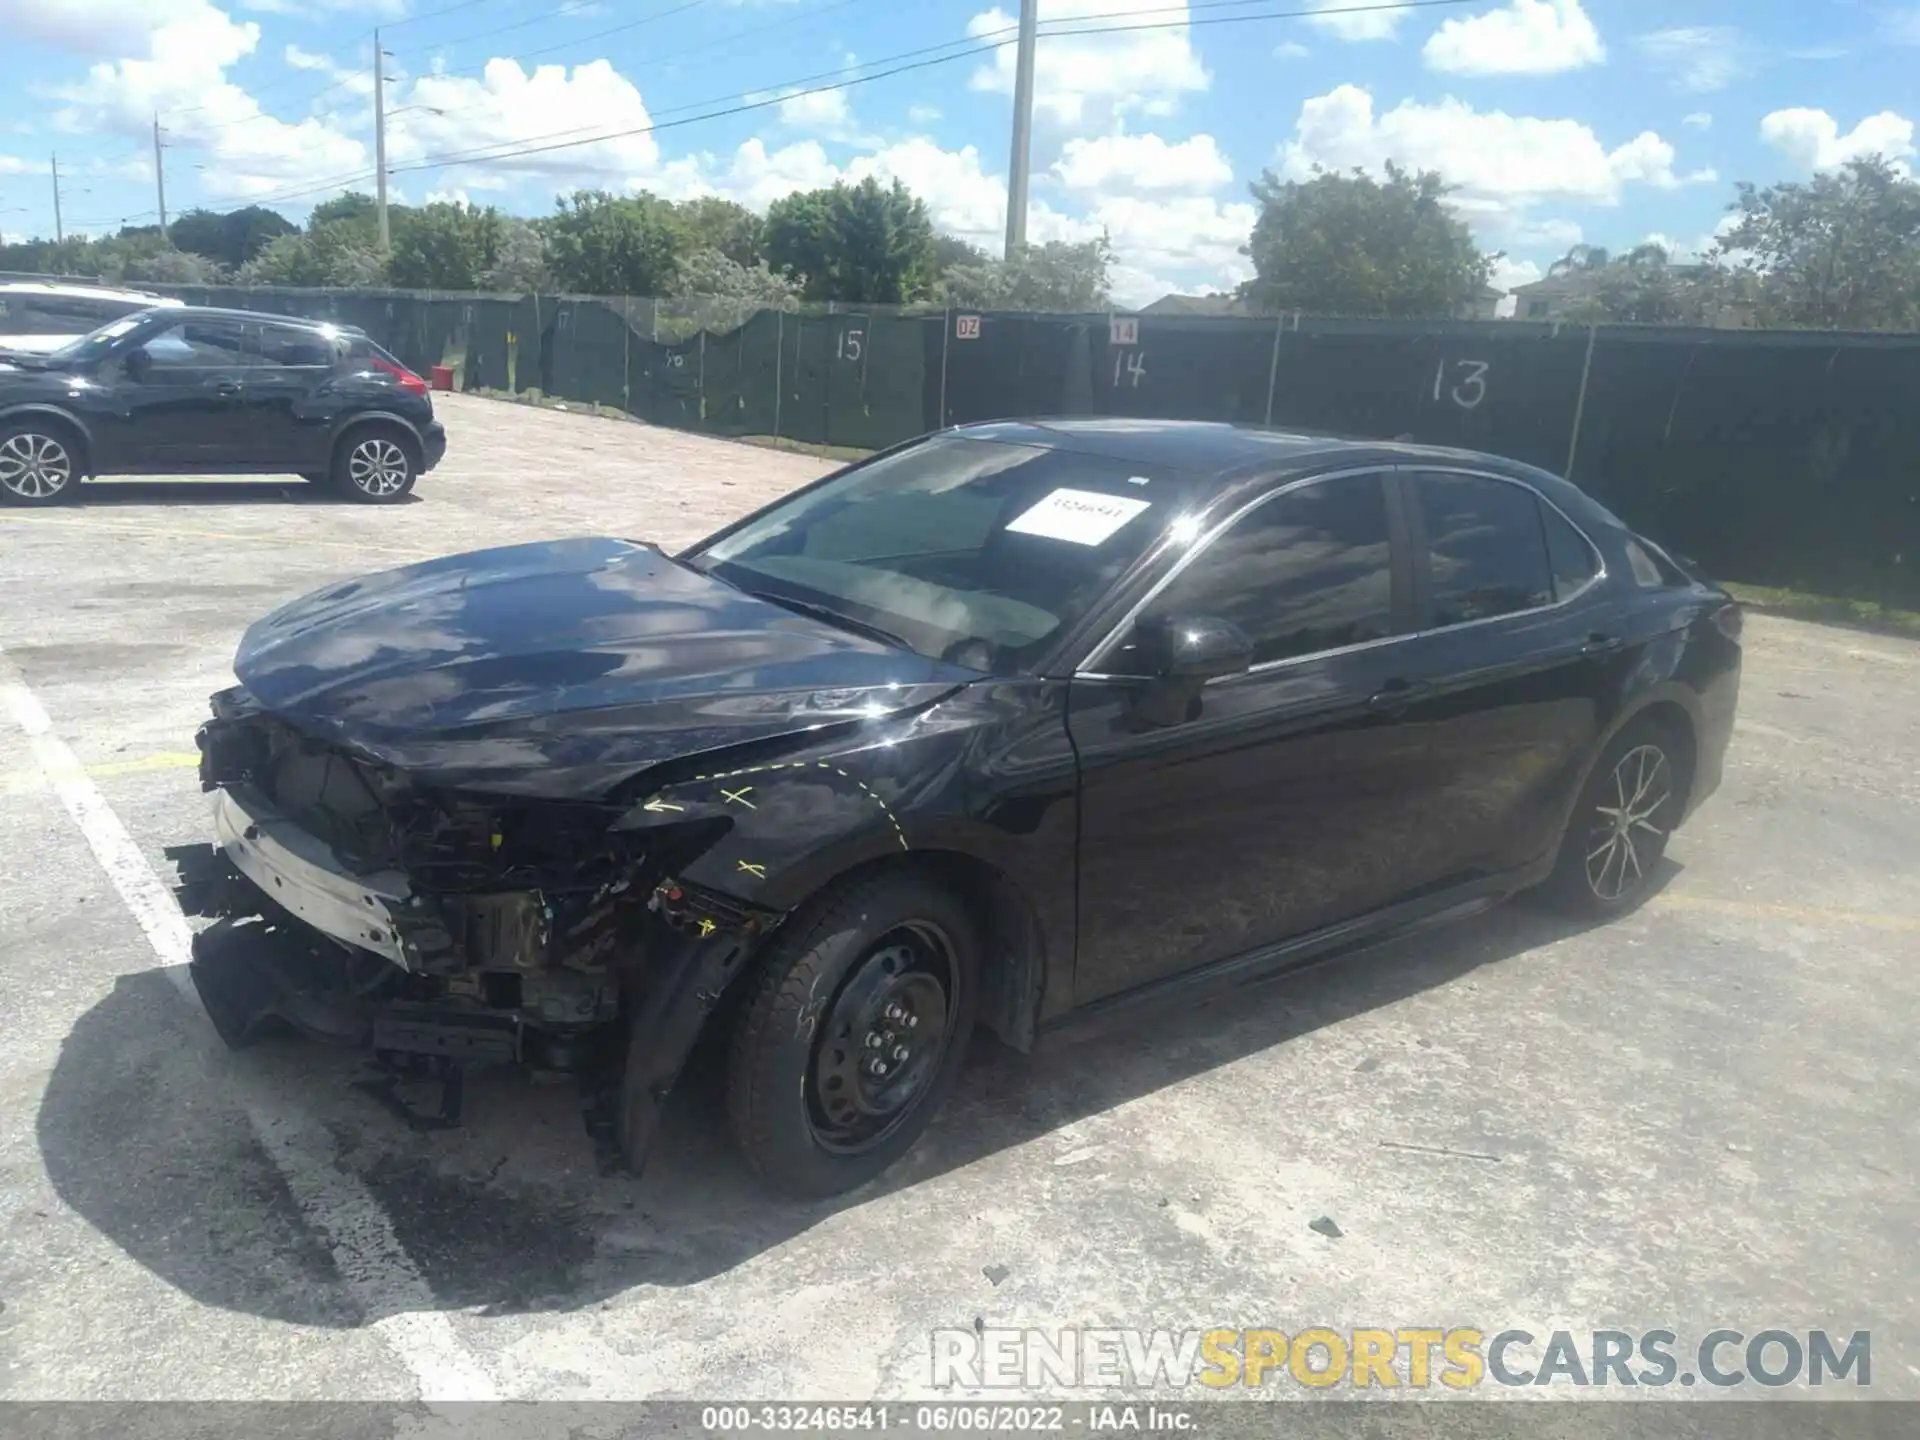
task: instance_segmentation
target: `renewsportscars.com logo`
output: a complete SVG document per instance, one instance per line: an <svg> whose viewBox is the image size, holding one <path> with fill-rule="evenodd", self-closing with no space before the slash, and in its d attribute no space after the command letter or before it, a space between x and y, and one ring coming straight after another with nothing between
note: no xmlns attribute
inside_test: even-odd
<svg viewBox="0 0 1920 1440"><path fill-rule="evenodd" d="M1188 1330L1074 1329L943 1329L931 1333L932 1385L940 1389L1033 1391L1257 1387L1292 1384L1314 1389L1338 1387L1470 1390L1488 1383L1509 1387L1829 1386L1871 1384L1871 1332L1714 1329L1688 1343L1670 1329L1554 1331L1542 1338L1517 1327L1489 1333L1469 1327L1357 1328L1346 1330L1315 1326L1292 1332L1263 1328Z"/></svg>

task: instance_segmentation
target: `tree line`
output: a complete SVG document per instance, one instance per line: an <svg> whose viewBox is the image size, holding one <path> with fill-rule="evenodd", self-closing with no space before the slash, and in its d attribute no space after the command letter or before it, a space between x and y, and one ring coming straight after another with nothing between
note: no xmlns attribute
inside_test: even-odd
<svg viewBox="0 0 1920 1440"><path fill-rule="evenodd" d="M787 195L762 215L715 196L685 201L584 189L558 199L552 215L530 220L459 202L390 207L390 247L379 247L374 200L352 191L315 207L305 227L257 205L225 213L199 209L180 215L163 238L156 227L129 227L112 237L0 246L0 269L98 276L114 281L543 292L657 297L720 296L775 306L815 300L875 304L929 302L1014 310L1094 311L1108 307L1113 254L1107 239L1030 246L1008 262L935 228L926 204L900 184L869 179ZM1920 329L1920 182L1883 156L1864 157L1807 181L1740 185L1710 252L1685 264L1653 244L1618 253L1577 245L1548 271L1573 281L1559 319L1673 324L1731 323L1842 329ZM1428 319L1462 314L1479 299L1500 256L1482 251L1454 204L1444 176L1387 164L1384 175L1324 172L1285 182L1268 171L1251 187L1259 215L1243 250L1256 273L1237 293L1245 311Z"/></svg>
<svg viewBox="0 0 1920 1440"><path fill-rule="evenodd" d="M618 296L719 296L776 306L804 301L898 304L927 301L991 308L1097 310L1108 306L1111 249L1105 239L1029 246L1010 264L935 228L926 204L900 184L871 179L792 194L774 203L764 217L735 202L711 196L678 203L647 193L619 197L603 190L581 190L560 198L549 216L527 219L460 202L389 206L390 245L381 250L375 200L352 191L315 206L304 228L258 205L226 213L193 209L173 220L164 238L157 226L129 227L110 237L0 245L0 270L96 276L116 282L567 293Z"/></svg>

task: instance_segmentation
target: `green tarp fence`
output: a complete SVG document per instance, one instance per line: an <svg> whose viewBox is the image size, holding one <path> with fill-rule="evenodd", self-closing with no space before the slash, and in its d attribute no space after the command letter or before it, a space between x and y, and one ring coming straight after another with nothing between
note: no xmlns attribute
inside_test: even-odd
<svg viewBox="0 0 1920 1440"><path fill-rule="evenodd" d="M783 312L701 301L179 287L183 300L357 324L411 367L453 366L459 387L526 394L618 410L647 422L724 436L758 435L870 450L946 425L996 418L1066 414L1218 420L1447 444L1505 454L1570 476L1633 524L1723 577L1920 604L1920 336L1563 326L1518 321L1433 323L1328 319L1008 314L850 307Z"/></svg>

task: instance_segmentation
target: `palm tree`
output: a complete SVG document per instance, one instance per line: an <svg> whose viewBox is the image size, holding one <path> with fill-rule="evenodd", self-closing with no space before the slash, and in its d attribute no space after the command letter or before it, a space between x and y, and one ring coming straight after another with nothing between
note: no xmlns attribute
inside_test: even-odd
<svg viewBox="0 0 1920 1440"><path fill-rule="evenodd" d="M1604 247L1577 243L1560 259L1553 262L1547 272L1548 278L1571 274L1597 271L1605 268L1611 261L1610 252Z"/></svg>

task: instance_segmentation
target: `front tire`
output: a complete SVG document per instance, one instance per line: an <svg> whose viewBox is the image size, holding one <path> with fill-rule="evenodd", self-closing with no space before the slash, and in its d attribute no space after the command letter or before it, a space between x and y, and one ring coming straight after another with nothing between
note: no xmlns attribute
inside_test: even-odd
<svg viewBox="0 0 1920 1440"><path fill-rule="evenodd" d="M24 506L49 506L69 499L77 489L80 478L79 449L72 436L61 426L46 424L31 417L0 426L0 503Z"/></svg>
<svg viewBox="0 0 1920 1440"><path fill-rule="evenodd" d="M357 503L390 504L401 502L411 491L422 466L415 438L389 424L355 429L343 437L336 446L332 474L333 486L339 494Z"/></svg>
<svg viewBox="0 0 1920 1440"><path fill-rule="evenodd" d="M980 945L969 913L951 893L924 875L895 872L835 886L779 932L755 975L733 1030L728 1068L728 1110L736 1142L751 1168L772 1187L795 1196L818 1198L844 1193L879 1175L915 1143L957 1080L974 1022Z"/></svg>
<svg viewBox="0 0 1920 1440"><path fill-rule="evenodd" d="M1605 919L1632 909L1648 895L1668 841L1685 804L1679 746L1667 728L1650 721L1632 722L1611 742L1593 770L1569 820L1554 871L1543 889L1558 908L1581 917Z"/></svg>

